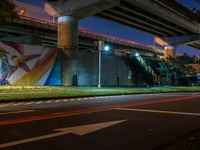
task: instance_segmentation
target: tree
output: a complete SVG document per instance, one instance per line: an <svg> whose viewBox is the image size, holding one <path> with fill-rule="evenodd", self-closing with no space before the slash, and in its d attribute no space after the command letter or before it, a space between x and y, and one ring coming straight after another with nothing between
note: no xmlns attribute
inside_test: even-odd
<svg viewBox="0 0 200 150"><path fill-rule="evenodd" d="M194 76L195 74L195 70L188 64L190 64L194 63L194 59L185 53L186 54L184 54L180 56L172 57L167 58L169 59L163 60L159 63L160 67L158 69L161 75L166 79L167 83L173 82L176 85L178 85L178 79L181 78L185 78L187 76Z"/></svg>
<svg viewBox="0 0 200 150"><path fill-rule="evenodd" d="M18 16L15 4L14 4L9 0L0 0L0 26L4 26L11 22L15 19L19 19L19 16Z"/></svg>
<svg viewBox="0 0 200 150"><path fill-rule="evenodd" d="M169 63L167 63L164 59L160 61L162 62L159 63L159 67L158 70L162 78L164 77L166 81L166 84L170 84L172 75L170 71L170 67Z"/></svg>

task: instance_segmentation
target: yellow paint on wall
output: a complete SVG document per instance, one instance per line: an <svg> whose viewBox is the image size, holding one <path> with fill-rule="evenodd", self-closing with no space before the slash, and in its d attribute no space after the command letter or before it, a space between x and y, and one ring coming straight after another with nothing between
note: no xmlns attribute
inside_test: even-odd
<svg viewBox="0 0 200 150"><path fill-rule="evenodd" d="M36 67L37 68L34 68L26 74L23 76L18 80L14 83L14 85L18 85L22 86L29 85L35 85L44 74L49 70L51 66L55 63L56 57L57 56L55 52L55 56L54 54L52 58L47 61L46 61L44 65Z"/></svg>

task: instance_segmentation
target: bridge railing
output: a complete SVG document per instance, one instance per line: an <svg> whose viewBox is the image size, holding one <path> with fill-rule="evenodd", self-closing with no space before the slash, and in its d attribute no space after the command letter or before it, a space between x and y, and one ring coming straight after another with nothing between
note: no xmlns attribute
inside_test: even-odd
<svg viewBox="0 0 200 150"><path fill-rule="evenodd" d="M29 17L28 16L24 16L20 15L20 18L23 19L35 22L46 24L52 26L57 26L57 23L52 22L41 19Z"/></svg>
<svg viewBox="0 0 200 150"><path fill-rule="evenodd" d="M131 44L136 45L144 46L145 47L149 47L152 51L157 53L161 52L161 49L160 49L156 47L151 46L153 45L149 45L141 44L131 40L121 38L112 36L106 34L94 32L95 31L91 31L87 29L79 28L79 32L90 34L97 36L106 38L111 39L113 40L122 42ZM41 19L31 17L27 16L20 15L20 18L23 19L39 23L46 24L50 26L54 26L56 27L57 25L58 24L50 21L49 21Z"/></svg>
<svg viewBox="0 0 200 150"><path fill-rule="evenodd" d="M152 68L151 66L147 65L144 59L142 58L141 53L142 52L138 53L137 51L133 50L116 50L115 53L116 56L119 56L132 58L136 58L137 60L146 71L152 75L152 77L156 76L156 74Z"/></svg>
<svg viewBox="0 0 200 150"><path fill-rule="evenodd" d="M135 58L136 56L136 58L145 70L151 74L153 78L155 75L156 77L156 74L152 68L150 67L152 66L147 65L143 59L140 55L141 54L137 53L139 55L135 56L134 56L134 52L133 55Z"/></svg>

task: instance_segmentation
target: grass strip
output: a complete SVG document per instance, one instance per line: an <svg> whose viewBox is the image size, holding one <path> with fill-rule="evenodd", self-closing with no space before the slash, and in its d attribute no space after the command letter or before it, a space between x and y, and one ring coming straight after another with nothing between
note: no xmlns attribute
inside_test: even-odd
<svg viewBox="0 0 200 150"><path fill-rule="evenodd" d="M100 88L100 89L96 87L75 87L55 86L3 86L1 87L0 88L0 102L2 101L17 100L30 100L45 99L64 98L75 97L90 96L109 95L113 95L134 94L153 93L174 92L200 92L200 87L196 86L190 87L163 87L143 88L134 88L114 87L108 87Z"/></svg>

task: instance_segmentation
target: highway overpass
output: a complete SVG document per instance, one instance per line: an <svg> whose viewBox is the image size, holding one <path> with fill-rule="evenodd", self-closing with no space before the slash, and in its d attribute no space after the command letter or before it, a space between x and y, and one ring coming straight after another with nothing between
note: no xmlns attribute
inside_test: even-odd
<svg viewBox="0 0 200 150"><path fill-rule="evenodd" d="M180 40L184 40L181 44L186 44L193 47L200 49L200 26L197 14L194 13L190 10L175 0L165 1L167 0L94 0L90 1L86 0L66 0L68 1L60 0L46 0L45 8L48 13L55 17L64 16L72 16L75 18L79 19L84 17L93 15L99 17L106 19L144 31L162 38L167 39L174 37L178 38L179 43L172 43L172 46L176 46L180 44ZM170 40L166 40L168 41L170 46Z"/></svg>
<svg viewBox="0 0 200 150"><path fill-rule="evenodd" d="M164 54L163 50L149 45L140 44L133 41L107 35L86 30L87 29L79 29L79 41L76 61L71 68L65 65L70 64L68 58L63 53L59 54L59 50L54 56L56 60L49 60L50 58L43 62L39 72L38 69L34 64L38 56L45 56L45 53L50 51L49 47L55 48L57 44L57 25L58 24L35 18L21 16L21 20L16 21L6 27L0 29L0 47L2 47L9 50L8 62L16 64L19 58L26 57L23 53L17 53L13 50L24 47L25 52L28 56L33 57L33 61L28 59L26 63L30 69L26 68L28 67L23 68L24 64L21 64L16 71L10 71L12 75L8 77L8 82L4 82L0 84L8 83L16 85L88 85L96 85L98 76L98 41L104 41L105 44L110 46L110 52L103 52L102 57L102 85L113 86L132 86L137 85L152 84L152 78L155 74L151 67L145 62L156 64L162 58ZM54 78L51 80L44 79L47 75L50 71L49 77ZM139 53L141 57L135 57L135 53ZM24 76L24 68L27 72ZM36 69L37 75L33 74ZM52 63L52 67L47 63ZM30 66L35 66L32 70ZM12 49L13 45L15 45L14 49ZM37 56L32 56L33 53ZM42 59L48 58L47 56ZM24 44L17 44L22 43Z"/></svg>
<svg viewBox="0 0 200 150"><path fill-rule="evenodd" d="M57 43L57 24L55 23L44 20L29 17L25 16L21 16L21 20L16 21L14 22L10 25L6 27L0 29L0 39L2 40L22 43L52 47L56 47ZM97 42L100 40L105 41L106 44L108 44L113 52L117 50L119 51L123 50L124 52L132 50L138 52L143 56L150 59L159 59L163 58L165 52L161 49L150 45L145 45L129 40L112 36L87 30L88 29L79 29L79 42L78 46L79 50L86 50L91 51L98 50L97 46ZM153 56L155 56L156 54L157 58Z"/></svg>

